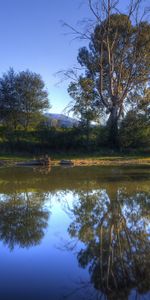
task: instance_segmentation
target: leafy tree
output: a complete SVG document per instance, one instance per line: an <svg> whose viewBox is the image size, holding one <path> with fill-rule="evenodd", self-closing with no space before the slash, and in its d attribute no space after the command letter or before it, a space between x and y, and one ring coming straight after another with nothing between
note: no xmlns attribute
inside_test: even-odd
<svg viewBox="0 0 150 300"><path fill-rule="evenodd" d="M4 74L3 75L1 79L0 77L0 118L4 125L6 125L11 128L15 130L17 128L18 122L20 115L20 105L18 96L16 88L16 74L12 68L10 68L8 72Z"/></svg>
<svg viewBox="0 0 150 300"><path fill-rule="evenodd" d="M40 75L29 71L24 71L19 73L15 73L12 67L8 72L4 74L0 80L0 118L4 125L6 125L14 130L20 125L27 129L33 122L36 123L40 115L43 110L49 108L48 95L47 91L45 89L45 85Z"/></svg>
<svg viewBox="0 0 150 300"><path fill-rule="evenodd" d="M70 103L71 109L69 110L72 110L75 116L79 117L81 126L85 128L87 139L87 146L89 143L89 137L90 131L91 121L95 121L98 120L99 115L96 106L94 106L94 104L96 100L97 95L94 89L93 81L89 78L84 77L80 76L78 82L74 82L70 83L68 90L68 92L73 99L74 101Z"/></svg>
<svg viewBox="0 0 150 300"><path fill-rule="evenodd" d="M24 128L27 129L32 122L37 123L36 120L39 120L40 113L44 110L50 107L49 105L48 98L48 94L46 90L45 89L45 85L40 75L29 71L27 70L28 71L23 71L18 74L16 78L16 82L17 90L19 96L21 100L21 108L20 106L21 113L21 117L20 121Z"/></svg>
<svg viewBox="0 0 150 300"><path fill-rule="evenodd" d="M85 76L91 79L99 97L97 101L97 106L104 110L108 115L108 119L107 124L109 128L109 141L112 146L117 146L118 142L118 122L123 115L125 106L126 107L135 100L135 95L141 95L145 88L150 85L150 25L146 20L146 13L148 9L142 12L141 5L142 1L140 0L130 1L129 10L127 14L121 13L118 6L119 1L108 0L96 1L96 5L94 5L92 0L89 0L89 6L96 19L96 24L91 34L85 33L80 33L75 29L73 29L74 33L79 34L79 38L90 38L89 46L79 49L78 62L85 71Z"/></svg>
<svg viewBox="0 0 150 300"><path fill-rule="evenodd" d="M133 110L131 111L129 111L126 116L122 122L119 130L120 140L120 146L123 148L135 148L146 147L150 146L150 119L145 115L141 113L142 114L137 114L137 112Z"/></svg>
<svg viewBox="0 0 150 300"><path fill-rule="evenodd" d="M150 118L150 88L146 88L143 90L143 94L139 95L137 99L137 113L140 115L144 115L148 121Z"/></svg>

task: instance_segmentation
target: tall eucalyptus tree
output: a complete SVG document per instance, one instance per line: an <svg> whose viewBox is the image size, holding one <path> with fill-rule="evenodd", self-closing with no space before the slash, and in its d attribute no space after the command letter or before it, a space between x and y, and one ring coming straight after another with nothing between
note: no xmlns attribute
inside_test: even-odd
<svg viewBox="0 0 150 300"><path fill-rule="evenodd" d="M94 85L94 89L98 94L98 98L95 102L96 106L103 110L108 114L107 123L109 130L109 141L112 146L117 146L118 127L118 123L126 108L131 103L140 95L142 94L144 89L150 86L150 24L147 19L149 8L145 8L142 11L142 0L131 0L127 12L121 12L119 9L119 1L111 0L88 0L89 7L96 20L94 27L91 33L88 32L80 33L75 29L71 29L81 38L89 38L89 45L79 49L78 57L78 61L82 69L82 74L93 81Z"/></svg>

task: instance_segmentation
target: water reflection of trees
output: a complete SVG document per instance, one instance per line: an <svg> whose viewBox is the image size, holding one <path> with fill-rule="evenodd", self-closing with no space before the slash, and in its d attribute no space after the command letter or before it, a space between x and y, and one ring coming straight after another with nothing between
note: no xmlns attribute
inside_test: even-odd
<svg viewBox="0 0 150 300"><path fill-rule="evenodd" d="M0 202L0 238L11 250L17 245L21 247L28 247L39 244L44 235L44 230L47 226L49 214L48 210L43 208L43 203L46 196L44 193L31 193L26 192L22 193L14 193L10 195L3 195L2 199Z"/></svg>
<svg viewBox="0 0 150 300"><path fill-rule="evenodd" d="M109 299L117 300L124 299L128 299L131 289L136 288L139 294L146 293L150 288L150 229L149 225L150 217L149 207L150 203L150 193L145 193L140 191L130 194L127 193L126 189L117 189L115 186L110 188L93 192L78 192L78 201L74 203L72 210L74 220L69 227L69 233L72 238L76 238L84 243L85 246L78 252L77 259L82 268L88 267L90 273L91 281L95 288L103 293Z"/></svg>

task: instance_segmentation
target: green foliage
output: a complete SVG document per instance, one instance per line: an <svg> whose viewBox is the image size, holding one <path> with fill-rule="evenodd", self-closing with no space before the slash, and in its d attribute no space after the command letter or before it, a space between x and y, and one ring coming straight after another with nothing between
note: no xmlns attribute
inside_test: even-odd
<svg viewBox="0 0 150 300"><path fill-rule="evenodd" d="M0 117L1 123L11 129L15 130L19 128L23 128L27 130L31 126L35 125L39 120L41 113L45 109L49 108L48 95L45 89L45 85L39 74L33 73L27 70L28 71L19 72L17 75L12 68L5 74L0 79Z"/></svg>
<svg viewBox="0 0 150 300"><path fill-rule="evenodd" d="M134 87L141 90L149 80L150 68L149 56L150 50L150 41L149 37L150 33L150 24L145 22L137 24L139 26L134 26L128 16L123 14L113 14L108 16L105 20L96 26L91 36L91 41L88 48L84 47L79 49L78 60L81 66L85 67L86 73L93 79L93 83L99 95L99 101L105 109L106 108L110 114L111 112L112 105L115 104L115 98L119 100L118 109L120 108L122 104L120 100L124 101L127 97L132 85L132 95L135 91ZM131 98L131 92L130 94L130 100Z"/></svg>
<svg viewBox="0 0 150 300"><path fill-rule="evenodd" d="M121 124L120 131L120 144L122 148L137 148L150 147L150 119L146 117L146 116L142 114L138 114L134 111L130 111L122 122Z"/></svg>
<svg viewBox="0 0 150 300"><path fill-rule="evenodd" d="M71 82L69 86L68 91L69 95L73 98L73 102L70 103L71 108L70 111L73 111L74 115L78 117L80 120L80 125L82 129L83 129L86 136L86 141L87 147L89 147L89 143L91 128L91 122L94 121L99 121L99 113L96 106L93 104L96 102L97 94L94 88L94 86L93 81L89 78L80 76L78 82Z"/></svg>
<svg viewBox="0 0 150 300"><path fill-rule="evenodd" d="M108 122L109 138L109 144L114 147L118 146L118 123L123 116L125 107L130 106L131 104L135 106L137 97L143 100L141 96L144 91L150 83L150 24L143 19L146 15L146 10L144 10L143 17L138 19L138 13L141 8L140 5L140 1L131 1L129 8L129 12L126 14L119 12L118 7L118 2L108 1L104 0L102 5L103 9L103 15L99 10L98 1L96 7L89 0L89 5L91 10L97 18L95 27L90 37L90 42L88 47L82 47L79 51L77 60L82 68L82 77L91 81L92 90L96 93L96 101L91 103L91 109L95 107L99 108L99 112L106 113L106 121ZM82 103L82 96L79 92L78 102Z"/></svg>
<svg viewBox="0 0 150 300"><path fill-rule="evenodd" d="M3 74L3 76L4 77L0 78L0 119L3 124L10 128L14 129L15 130L17 128L18 120L20 113L20 100L17 93L16 88L16 75L13 69L10 69L7 74Z"/></svg>
<svg viewBox="0 0 150 300"><path fill-rule="evenodd" d="M98 126L90 128L90 133L87 148L87 133L85 129L80 127L76 128L50 128L39 125L36 129L31 129L27 131L19 129L20 130L11 130L8 128L0 127L0 152L18 153L31 154L37 155L43 153L65 153L67 156L71 153L89 153L91 154L97 152L108 153L110 149L109 142L109 131L107 126ZM145 151L150 148L150 125L149 120L143 115L138 115L134 112L130 112L122 122L119 131L119 135L120 147L122 151L126 150L127 151L133 149Z"/></svg>
<svg viewBox="0 0 150 300"><path fill-rule="evenodd" d="M147 89L144 89L142 94L138 96L136 100L137 100L137 108L139 113L144 114L148 121L149 118L150 120L150 88L145 88Z"/></svg>
<svg viewBox="0 0 150 300"><path fill-rule="evenodd" d="M74 102L72 103L71 104L71 109L75 115L79 117L83 125L84 124L87 126L88 123L90 126L90 122L98 119L98 113L96 107L93 105L96 100L97 95L94 89L93 81L89 78L84 77L80 76L78 82L76 83L74 82L70 83L68 90L69 95L73 98Z"/></svg>
<svg viewBox="0 0 150 300"><path fill-rule="evenodd" d="M20 98L21 98L21 107L20 105L21 115L20 122L25 129L27 129L32 122L35 123L36 119L38 120L40 113L44 110L49 108L48 98L48 94L46 90L44 89L45 85L39 74L33 73L29 71L24 71L19 73L16 79L16 83L17 93L18 93Z"/></svg>

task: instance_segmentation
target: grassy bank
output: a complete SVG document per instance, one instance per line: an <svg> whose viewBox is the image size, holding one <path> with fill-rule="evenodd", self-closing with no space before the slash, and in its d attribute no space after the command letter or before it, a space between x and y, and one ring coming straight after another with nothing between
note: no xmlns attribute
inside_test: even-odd
<svg viewBox="0 0 150 300"><path fill-rule="evenodd" d="M75 166L84 166L101 165L105 166L104 165L108 166L109 165L113 166L126 165L145 165L150 166L150 155L144 155L140 154L136 155L132 155L128 154L129 155L111 154L112 155L104 154L97 154L99 153L91 154L80 154L70 153L68 154L64 153L60 153L58 154L49 154L49 157L50 155L52 161L52 165L59 165L61 159L67 159L72 160ZM24 162L29 161L34 159L38 159L40 158L32 155L30 155L4 154L0 154L0 160L2 165L14 165L18 162Z"/></svg>

